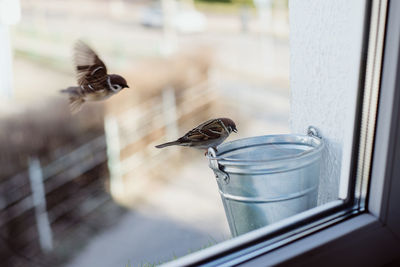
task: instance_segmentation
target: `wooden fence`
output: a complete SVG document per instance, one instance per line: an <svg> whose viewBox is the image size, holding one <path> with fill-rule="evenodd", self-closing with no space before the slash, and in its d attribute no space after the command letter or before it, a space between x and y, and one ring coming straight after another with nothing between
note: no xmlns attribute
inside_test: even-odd
<svg viewBox="0 0 400 267"><path fill-rule="evenodd" d="M117 116L107 116L105 119L105 129L108 146L107 147L108 163L110 174L110 185L111 193L115 196L125 194L126 183L123 177L139 169L151 169L171 155L159 149L155 149L154 146L163 142L172 140L177 138L179 134L179 123L186 120L194 120L207 109L209 104L212 103L214 97L212 88L208 82L205 82L188 89L182 90L180 94L175 95L175 91L171 88L165 88L161 96L156 97L148 101ZM138 189L142 183L146 183L144 179L138 178L135 182ZM130 151L128 156L120 156L126 150ZM132 174L129 179L133 179Z"/></svg>
<svg viewBox="0 0 400 267"><path fill-rule="evenodd" d="M109 171L111 195L117 196L124 193L125 185L124 177L130 175L139 169L151 169L171 155L154 147L155 145L178 137L179 133L179 123L186 121L191 121L197 115L203 113L213 101L212 87L206 82L178 92L169 87L164 89L162 94L120 114L106 116L104 120L105 134L90 141L44 166L40 162L39 156L29 158L29 169L0 182L0 228L3 233L17 232L26 243L23 247L39 244L42 251L48 253L53 249L54 223L70 211L79 212L79 216L84 217L111 199L110 195L105 193L94 196L94 189L99 187L99 176L85 183L85 190L81 190L81 196L77 197L77 191L63 192L67 196L57 200L57 196L67 184L77 183L80 176L93 171L107 163ZM27 221L26 214L30 214L29 218L35 222ZM16 223L24 226L15 228ZM107 176L107 172L99 175ZM85 201L93 199L96 201Z"/></svg>

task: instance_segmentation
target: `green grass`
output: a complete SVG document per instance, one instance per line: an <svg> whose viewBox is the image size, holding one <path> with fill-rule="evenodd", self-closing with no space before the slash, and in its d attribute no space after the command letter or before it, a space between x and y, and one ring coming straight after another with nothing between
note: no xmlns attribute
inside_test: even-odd
<svg viewBox="0 0 400 267"><path fill-rule="evenodd" d="M133 266L130 262L129 260L128 263L124 266L127 267L157 267L155 266L160 265L164 262L159 261L161 262L155 263L141 263L136 266Z"/></svg>
<svg viewBox="0 0 400 267"><path fill-rule="evenodd" d="M240 12L240 8L244 6L249 7L252 12L257 12L253 0L194 0L196 8L200 10L205 12L216 13L222 13L231 14ZM272 0L272 8L284 9L288 9L288 0Z"/></svg>
<svg viewBox="0 0 400 267"><path fill-rule="evenodd" d="M28 25L23 25L15 28L15 33L24 36L32 38L44 40L57 43L63 43L65 39L64 33L60 32L48 31L43 31L42 29L35 27L31 25L27 26Z"/></svg>
<svg viewBox="0 0 400 267"><path fill-rule="evenodd" d="M50 68L66 73L70 73L69 69L70 67L65 60L39 54L33 51L27 51L18 49L14 49L14 55L17 57L29 60Z"/></svg>
<svg viewBox="0 0 400 267"><path fill-rule="evenodd" d="M232 14L237 14L242 6L246 6L250 7L251 10L255 10L255 8L252 0L248 1L249 0L241 1L229 2L202 0L195 0L195 5L198 10L205 12L213 13Z"/></svg>

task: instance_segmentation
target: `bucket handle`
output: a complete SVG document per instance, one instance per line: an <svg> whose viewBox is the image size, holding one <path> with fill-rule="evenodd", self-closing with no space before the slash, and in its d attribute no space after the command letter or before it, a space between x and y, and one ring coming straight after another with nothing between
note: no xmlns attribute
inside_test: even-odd
<svg viewBox="0 0 400 267"><path fill-rule="evenodd" d="M315 137L319 139L322 139L322 137L319 132L317 128L311 125L310 125L307 130L307 135L310 136Z"/></svg>
<svg viewBox="0 0 400 267"><path fill-rule="evenodd" d="M216 157L216 151L213 147L209 147L211 148L208 148L209 162L209 166L214 172L216 178L219 183L224 182L222 183L227 184L231 181L230 180L229 174L224 171L222 166L219 164L217 159L215 159Z"/></svg>

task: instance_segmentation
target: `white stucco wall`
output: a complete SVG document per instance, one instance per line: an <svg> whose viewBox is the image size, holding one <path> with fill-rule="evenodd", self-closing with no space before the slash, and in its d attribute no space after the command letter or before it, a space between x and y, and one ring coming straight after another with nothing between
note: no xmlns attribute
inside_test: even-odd
<svg viewBox="0 0 400 267"><path fill-rule="evenodd" d="M339 186L341 192L339 197L345 197L349 168L355 110L356 96L358 87L365 5L365 0L289 0L290 39L290 74L291 96L290 126L293 133L304 133L309 125L317 127L325 140L327 147L324 154L319 194L319 205L338 198Z"/></svg>

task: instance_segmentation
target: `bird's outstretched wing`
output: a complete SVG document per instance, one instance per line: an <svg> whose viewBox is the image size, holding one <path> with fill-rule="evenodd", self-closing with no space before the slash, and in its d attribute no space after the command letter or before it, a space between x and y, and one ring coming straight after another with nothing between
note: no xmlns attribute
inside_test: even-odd
<svg viewBox="0 0 400 267"><path fill-rule="evenodd" d="M86 91L95 91L104 90L107 86L107 69L104 63L92 49L86 44L82 41L78 41L75 45L74 54L74 62L76 67L78 84L82 88Z"/></svg>

